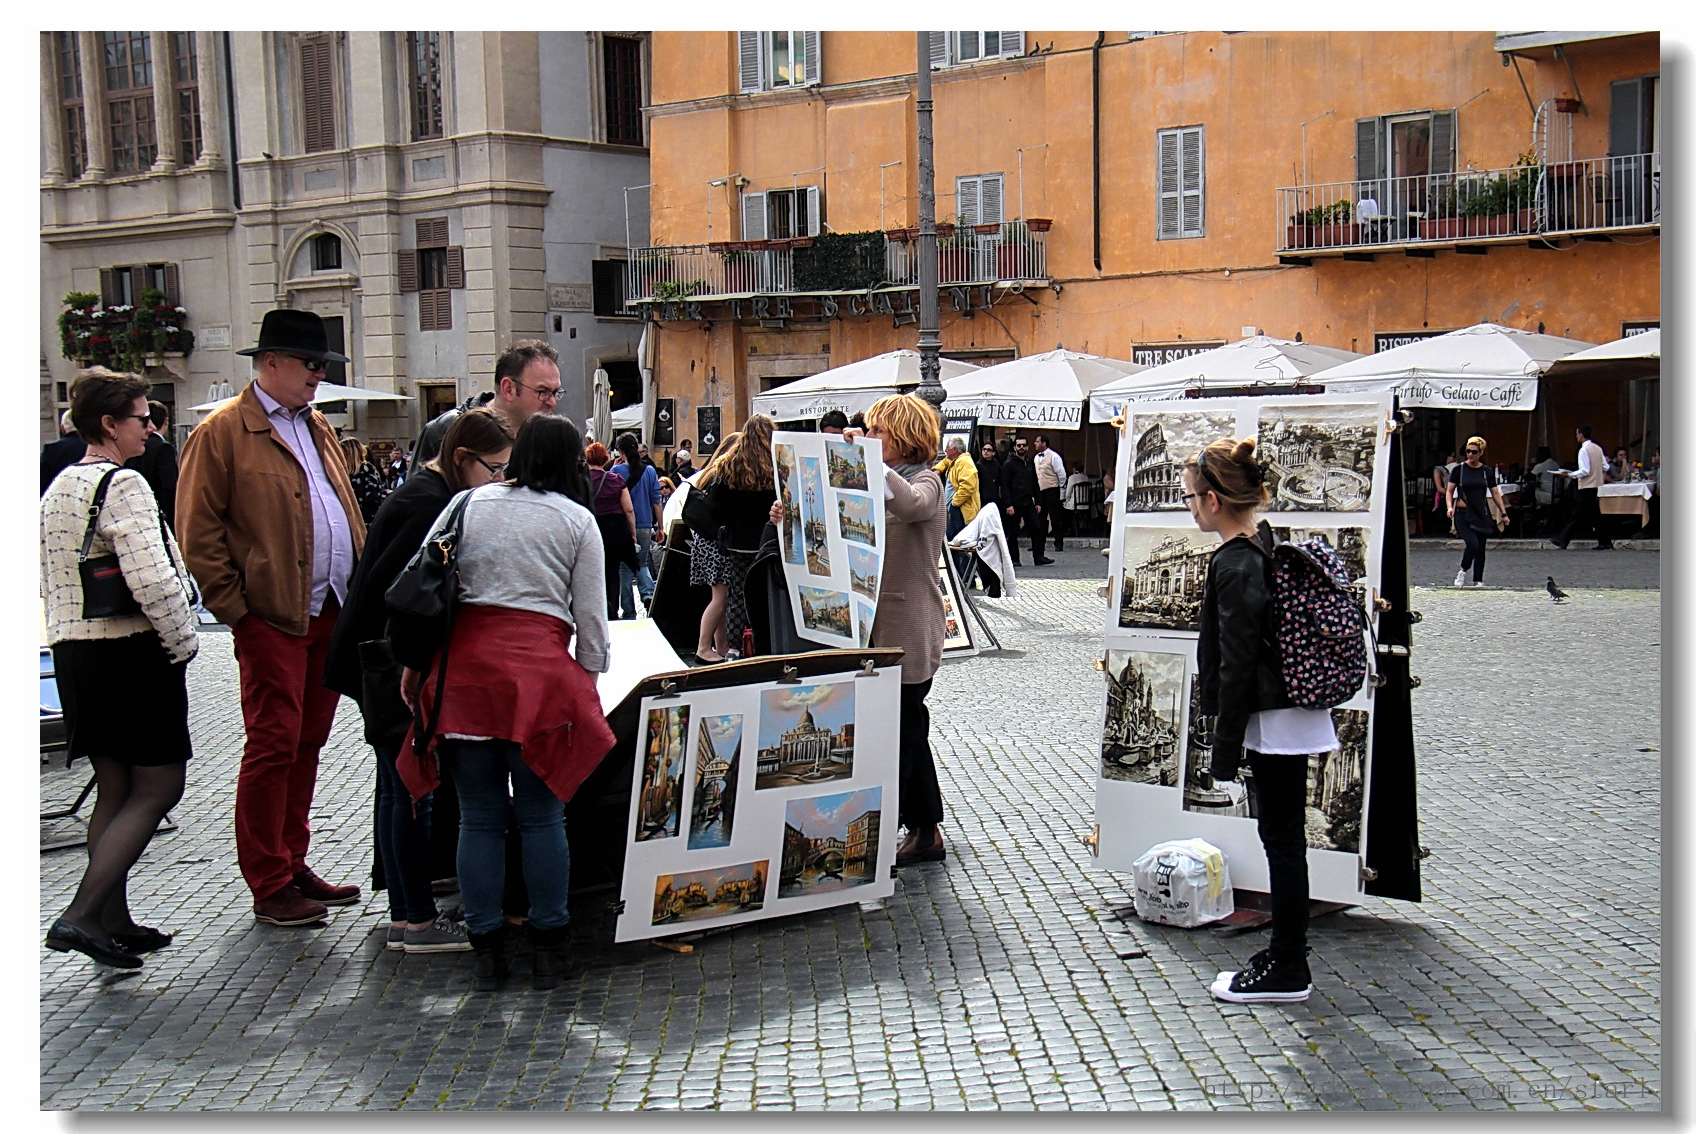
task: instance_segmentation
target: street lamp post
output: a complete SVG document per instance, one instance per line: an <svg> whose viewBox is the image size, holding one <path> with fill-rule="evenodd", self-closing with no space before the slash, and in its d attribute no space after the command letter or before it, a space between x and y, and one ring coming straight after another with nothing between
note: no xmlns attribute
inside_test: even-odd
<svg viewBox="0 0 1696 1134"><path fill-rule="evenodd" d="M935 221L935 199L930 61L930 32L917 32L917 111L919 214L918 254L919 258L920 325L918 343L920 374L920 384L916 394L939 412L947 395L939 379L940 323L938 296L938 261Z"/></svg>

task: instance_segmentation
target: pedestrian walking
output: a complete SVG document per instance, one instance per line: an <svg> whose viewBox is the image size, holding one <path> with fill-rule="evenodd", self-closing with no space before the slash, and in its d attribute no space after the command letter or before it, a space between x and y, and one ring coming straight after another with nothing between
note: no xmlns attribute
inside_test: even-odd
<svg viewBox="0 0 1696 1134"><path fill-rule="evenodd" d="M1062 507L1062 492L1066 479L1065 466L1060 454L1050 447L1046 435L1038 433L1034 439L1034 452L1032 463L1037 475L1039 495L1039 510L1038 531L1050 535L1055 551L1063 551L1065 516ZM1039 563L1044 553L1040 546L1034 550L1034 561Z"/></svg>
<svg viewBox="0 0 1696 1134"><path fill-rule="evenodd" d="M1014 441L1012 454L1003 464L1001 501L1006 516L1015 518L1008 533L1014 567L1020 565L1018 537L1021 530L1031 538L1034 565L1046 565L1054 561L1044 555L1045 537L1041 530L1041 508L1038 498L1038 481L1028 441L1022 437Z"/></svg>
<svg viewBox="0 0 1696 1134"><path fill-rule="evenodd" d="M384 484L383 474L372 461L365 445L356 438L345 437L340 442L346 470L350 479L363 521L369 526L388 492Z"/></svg>
<svg viewBox="0 0 1696 1134"><path fill-rule="evenodd" d="M1217 998L1241 1003L1301 1001L1311 993L1306 936L1309 892L1305 832L1309 754L1334 750L1338 742L1328 710L1293 707L1278 662L1276 612L1271 592L1272 534L1255 513L1268 502L1263 469L1255 460L1255 439L1213 441L1183 465L1184 501L1199 528L1222 539L1208 566L1200 617L1197 659L1201 714L1214 717L1210 773L1215 780L1235 780L1245 755L1257 792L1258 829L1269 867L1272 914L1271 942L1238 972L1220 974L1210 989Z"/></svg>
<svg viewBox="0 0 1696 1134"><path fill-rule="evenodd" d="M1576 471L1560 470L1557 475L1577 480L1576 507L1572 517L1562 532L1552 541L1557 548L1564 550L1582 529L1587 534L1594 534L1597 550L1611 550L1614 546L1604 527L1599 507L1599 489L1605 481L1608 465L1602 449L1593 439L1593 429L1587 424L1577 426L1576 438L1580 446Z"/></svg>
<svg viewBox="0 0 1696 1134"><path fill-rule="evenodd" d="M126 462L125 467L140 472L152 490L158 507L168 526L174 527L175 495L179 472L177 450L168 440L169 420L169 408L157 400L149 400L149 420L146 424L148 434L143 453Z"/></svg>
<svg viewBox="0 0 1696 1134"><path fill-rule="evenodd" d="M386 948L414 953L470 950L466 928L440 915L431 890L433 822L437 803L448 803L451 817L459 814L450 779L415 802L398 776L397 761L412 718L400 695L400 671L388 641L389 615L384 596L456 493L504 479L513 441L502 420L484 408L461 414L447 431L439 456L423 465L376 510L347 601L338 618L325 665L325 685L357 701L377 764L375 838L381 882L373 887L390 893Z"/></svg>
<svg viewBox="0 0 1696 1134"><path fill-rule="evenodd" d="M49 486L59 472L82 459L86 452L87 445L78 434L74 425L71 410L67 409L60 417L60 438L43 446L40 461L40 495L45 496Z"/></svg>
<svg viewBox="0 0 1696 1134"><path fill-rule="evenodd" d="M523 425L513 446L507 480L469 490L456 554L457 602L441 680L429 656L403 655L402 695L418 719L426 709L436 726L428 737L409 734L396 766L414 798L423 798L437 785L437 759L452 771L461 810L458 874L467 928L476 957L474 988L493 991L508 972L506 930L502 915L508 809L515 813L522 841L522 870L529 897L528 932L534 947L533 988L550 989L582 968L568 953L570 861L563 807L614 741L595 690L596 676L608 669L605 566L585 476L581 436L568 418L538 413ZM436 520L431 536L445 528L451 509Z"/></svg>
<svg viewBox="0 0 1696 1134"><path fill-rule="evenodd" d="M727 438L710 463L691 482L691 494L704 491L708 504L708 523L696 528L691 547L690 583L713 587L712 598L702 620L696 656L702 661L712 662L743 657L743 630L749 625L745 588L746 578L758 551L771 504L776 498L771 452L772 418L759 413L750 417L741 431ZM719 639L715 624L722 617L724 639Z"/></svg>
<svg viewBox="0 0 1696 1134"><path fill-rule="evenodd" d="M1482 462L1487 443L1481 436L1467 438L1464 459L1447 479L1446 510L1464 544L1462 559L1453 586L1465 586L1468 568L1472 573L1472 586L1482 586L1485 567L1487 537L1506 527L1506 513L1496 469Z"/></svg>
<svg viewBox="0 0 1696 1134"><path fill-rule="evenodd" d="M182 797L191 745L187 717L186 668L198 646L189 573L143 476L120 465L145 451L148 380L97 367L82 372L70 388L72 422L85 446L85 456L53 478L41 503L41 589L66 728L68 760L85 757L93 768L98 796L87 829L88 863L71 903L50 927L45 944L54 951L78 951L106 964L128 969L142 966L141 954L169 945L171 934L135 922L127 896L127 874L146 848L159 822Z"/></svg>
<svg viewBox="0 0 1696 1134"><path fill-rule="evenodd" d="M607 616L609 620L638 618L635 599L619 585L622 571L634 571L638 565L635 521L631 496L623 477L610 470L610 453L601 442L593 442L585 450L593 512L601 538L606 572Z"/></svg>
<svg viewBox="0 0 1696 1134"><path fill-rule="evenodd" d="M253 895L255 917L270 924L292 926L321 921L330 906L358 902L360 887L327 883L309 867L310 815L321 749L329 735L339 694L323 686L324 657L366 532L333 428L310 404L328 363L348 358L330 349L323 321L313 312L279 309L264 315L258 345L238 352L254 359L254 379L236 399L215 410L190 435L184 447L177 508L184 557L203 591L205 605L233 634L246 736L235 801L235 834L240 870Z"/></svg>
<svg viewBox="0 0 1696 1134"><path fill-rule="evenodd" d="M618 583L620 604L627 604L630 587L634 585L645 611L652 600L655 583L653 563L655 546L664 542L664 532L659 527L663 509L658 474L633 432L625 431L616 436L615 445L621 459L610 470L623 478L630 496L635 522L638 568L634 575L625 567L620 567Z"/></svg>
<svg viewBox="0 0 1696 1134"><path fill-rule="evenodd" d="M974 519L980 509L979 491L976 464L965 453L961 438L949 437L943 460L937 463L935 470L947 480L949 489L945 535L947 540L952 540ZM971 561L971 552L951 552L957 576L964 576Z"/></svg>

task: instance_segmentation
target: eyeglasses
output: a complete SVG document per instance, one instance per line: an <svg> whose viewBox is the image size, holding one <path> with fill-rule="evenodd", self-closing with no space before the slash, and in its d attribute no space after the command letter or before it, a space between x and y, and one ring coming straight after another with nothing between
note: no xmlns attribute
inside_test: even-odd
<svg viewBox="0 0 1696 1134"><path fill-rule="evenodd" d="M513 378L515 385L522 389L529 389L544 401L557 401L562 391L562 387L529 387Z"/></svg>
<svg viewBox="0 0 1696 1134"><path fill-rule="evenodd" d="M308 358L297 356L289 356L294 358L299 362L310 372L315 373L323 373L326 369L328 364L325 359L315 358Z"/></svg>
<svg viewBox="0 0 1696 1134"><path fill-rule="evenodd" d="M1464 451L1468 456L1481 454L1481 450L1474 448L1469 448Z"/></svg>
<svg viewBox="0 0 1696 1134"><path fill-rule="evenodd" d="M479 456L474 456L474 459L486 469L491 475L497 479L504 479L508 465L507 463L491 464L484 460Z"/></svg>
<svg viewBox="0 0 1696 1134"><path fill-rule="evenodd" d="M114 420L121 421L130 420L132 419L143 423L144 425L151 421L151 413L141 413L143 414L118 415Z"/></svg>
<svg viewBox="0 0 1696 1134"><path fill-rule="evenodd" d="M1187 505L1189 501L1200 499L1200 494L1192 493L1186 493L1181 495L1180 500Z"/></svg>

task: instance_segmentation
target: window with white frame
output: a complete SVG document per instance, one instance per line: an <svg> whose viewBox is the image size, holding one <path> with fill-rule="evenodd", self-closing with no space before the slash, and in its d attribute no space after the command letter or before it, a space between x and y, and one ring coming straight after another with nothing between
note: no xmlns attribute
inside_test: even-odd
<svg viewBox="0 0 1696 1134"><path fill-rule="evenodd" d="M1004 219L1004 175L998 173L957 177L956 182L956 222L961 226L1002 223Z"/></svg>
<svg viewBox="0 0 1696 1134"><path fill-rule="evenodd" d="M739 74L739 90L744 93L816 85L820 82L820 33L816 31L766 31L762 32L738 32Z"/></svg>
<svg viewBox="0 0 1696 1134"><path fill-rule="evenodd" d="M1204 206L1205 178L1204 128L1199 125L1157 131L1158 190L1158 239L1198 238L1204 236L1205 211Z"/></svg>
<svg viewBox="0 0 1696 1134"><path fill-rule="evenodd" d="M801 186L789 189L748 192L742 193L742 236L743 240L786 239L819 235L821 221L818 186Z"/></svg>
<svg viewBox="0 0 1696 1134"><path fill-rule="evenodd" d="M953 31L931 33L931 69L990 59L1014 57L1023 54L1024 31Z"/></svg>

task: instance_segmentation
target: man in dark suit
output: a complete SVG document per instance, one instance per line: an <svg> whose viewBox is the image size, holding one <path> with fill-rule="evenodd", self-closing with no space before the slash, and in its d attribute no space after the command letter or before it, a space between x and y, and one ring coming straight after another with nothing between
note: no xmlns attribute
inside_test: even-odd
<svg viewBox="0 0 1696 1134"><path fill-rule="evenodd" d="M57 474L65 468L82 460L86 452L86 444L76 432L70 418L70 411L66 409L60 421L61 438L43 446L40 459L41 469L40 493L42 497Z"/></svg>
<svg viewBox="0 0 1696 1134"><path fill-rule="evenodd" d="M1015 524L1008 525L1009 547L1013 564L1020 565L1018 537L1021 528L1032 540L1033 564L1040 566L1054 562L1043 555L1045 539L1038 526L1042 521L1038 506L1038 482L1029 443L1024 437L1014 441L1014 452L1004 465L999 503L1006 516L1016 517Z"/></svg>
<svg viewBox="0 0 1696 1134"><path fill-rule="evenodd" d="M126 462L126 467L141 473L153 491L161 513L167 524L174 528L174 509L178 471L178 459L175 447L167 440L170 422L168 408L158 401L149 400L150 418L144 452Z"/></svg>

